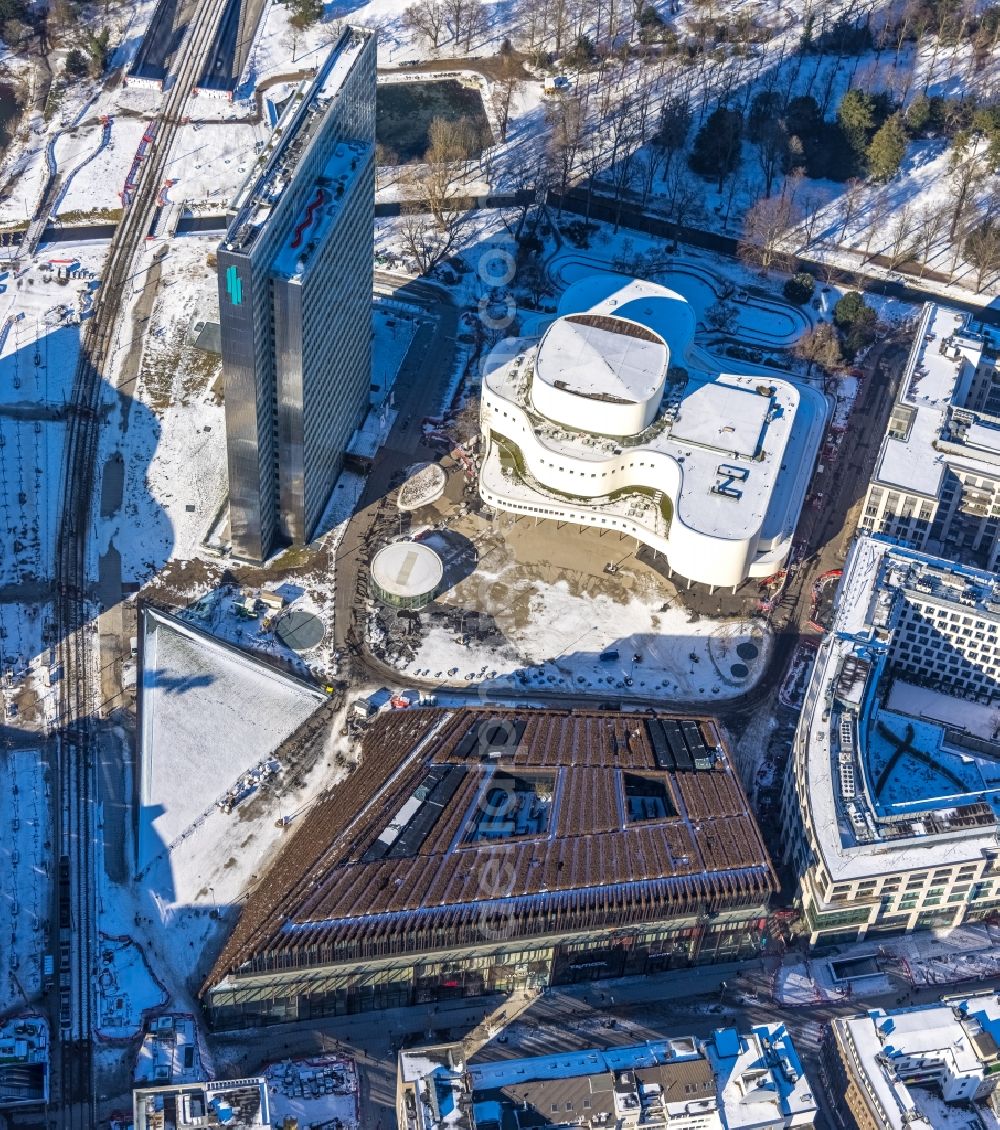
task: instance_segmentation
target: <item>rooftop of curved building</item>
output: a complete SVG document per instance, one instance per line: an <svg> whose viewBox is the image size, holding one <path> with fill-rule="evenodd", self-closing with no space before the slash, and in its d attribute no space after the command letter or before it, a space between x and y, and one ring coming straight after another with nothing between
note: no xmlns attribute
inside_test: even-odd
<svg viewBox="0 0 1000 1130"><path fill-rule="evenodd" d="M648 280L631 278L620 274L598 273L571 284L561 297L557 310L560 318L584 312L594 315L607 315L627 320L649 329L665 342L672 365L682 363L693 340L696 326L695 312L683 296L668 288Z"/></svg>
<svg viewBox="0 0 1000 1130"><path fill-rule="evenodd" d="M622 317L596 313L579 313L558 318L546 331L539 346L535 369L536 378L555 388L591 399L617 403L644 403L661 394L670 353L662 336L647 327Z"/></svg>
<svg viewBox="0 0 1000 1130"><path fill-rule="evenodd" d="M433 549L421 543L403 539L389 544L377 552L371 563L371 574L376 584L386 593L401 598L410 598L430 593L440 584L443 574L443 565L440 557Z"/></svg>

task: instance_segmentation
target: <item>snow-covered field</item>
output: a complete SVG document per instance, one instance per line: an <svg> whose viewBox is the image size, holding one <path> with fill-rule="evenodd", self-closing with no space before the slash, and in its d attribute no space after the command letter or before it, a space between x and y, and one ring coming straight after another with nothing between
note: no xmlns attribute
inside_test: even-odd
<svg viewBox="0 0 1000 1130"><path fill-rule="evenodd" d="M759 622L717 621L702 617L692 624L689 613L679 605L665 607L662 596L619 603L606 595L575 592L566 581L530 581L518 586L517 601L527 603L527 620L520 627L504 614L514 597L502 575L477 574L478 610L490 614L506 637L507 645L495 646L475 641L463 643L460 634L439 625L431 626L418 644L415 658L400 667L401 672L439 680L445 685L475 684L486 692L537 690L589 693L616 698L664 696L686 699L721 700L743 692L765 669L772 637ZM741 678L732 672L739 644L750 644L757 652Z"/></svg>
<svg viewBox="0 0 1000 1130"><path fill-rule="evenodd" d="M3 940L0 963L0 1014L38 995L42 988L42 958L47 948L54 858L51 843L51 816L48 771L42 751L33 749L0 749L0 777L5 782L0 794L0 825L5 831L0 848L0 871L4 876L0 897L0 936Z"/></svg>

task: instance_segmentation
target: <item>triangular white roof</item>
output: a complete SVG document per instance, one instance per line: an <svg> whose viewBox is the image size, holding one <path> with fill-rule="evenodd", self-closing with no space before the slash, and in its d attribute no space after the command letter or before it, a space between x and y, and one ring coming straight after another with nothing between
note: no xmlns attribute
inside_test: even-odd
<svg viewBox="0 0 1000 1130"><path fill-rule="evenodd" d="M139 741L139 873L194 825L243 774L267 758L326 698L321 692L174 617L146 608L141 619L139 702L141 729Z"/></svg>

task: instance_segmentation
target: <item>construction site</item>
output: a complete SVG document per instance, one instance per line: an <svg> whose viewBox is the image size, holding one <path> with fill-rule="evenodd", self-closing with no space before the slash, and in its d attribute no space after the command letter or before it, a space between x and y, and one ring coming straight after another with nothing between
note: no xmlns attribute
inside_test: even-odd
<svg viewBox="0 0 1000 1130"><path fill-rule="evenodd" d="M595 711L419 708L379 715L363 734L360 767L314 807L246 903L240 920L202 989L203 999L214 1022L229 1028L650 972L746 956L759 952L775 878L760 832L713 720Z"/></svg>

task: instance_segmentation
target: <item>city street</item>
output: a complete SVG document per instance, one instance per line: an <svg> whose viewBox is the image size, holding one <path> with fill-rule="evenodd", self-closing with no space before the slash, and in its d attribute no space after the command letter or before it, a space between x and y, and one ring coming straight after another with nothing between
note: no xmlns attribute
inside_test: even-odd
<svg viewBox="0 0 1000 1130"><path fill-rule="evenodd" d="M477 1053L476 1060L512 1058L585 1048L629 1045L673 1035L707 1036L719 1026L734 1026L744 1031L754 1024L781 1021L789 1028L807 1074L814 1085L821 1112L816 1124L819 1130L834 1130L838 1123L833 1118L820 1081L819 1052L824 1025L837 1016L856 1015L871 1007L895 1008L900 1001L922 1005L964 992L962 986L913 990L905 983L886 996L779 1008L770 998L770 984L778 958L687 969L659 975L553 988L537 998L525 1013ZM395 1087L396 1055L398 1047L461 1040L486 1016L504 1006L505 997L495 996L369 1013L216 1036L211 1042L218 1060L230 1074L249 1073L274 1059L340 1048L357 1057L362 1083L362 1125L365 1130L391 1130L395 1125ZM963 987L965 992L979 992L1000 987L1000 977Z"/></svg>

